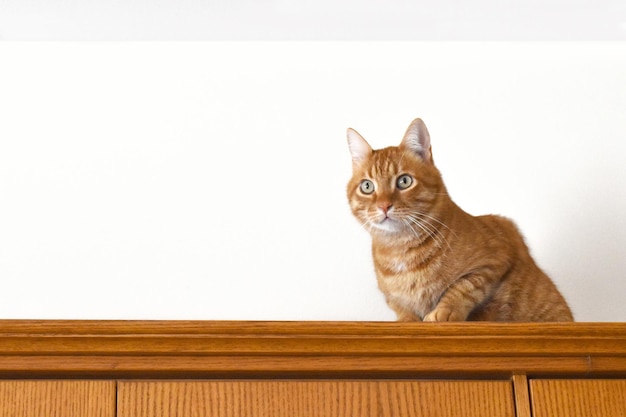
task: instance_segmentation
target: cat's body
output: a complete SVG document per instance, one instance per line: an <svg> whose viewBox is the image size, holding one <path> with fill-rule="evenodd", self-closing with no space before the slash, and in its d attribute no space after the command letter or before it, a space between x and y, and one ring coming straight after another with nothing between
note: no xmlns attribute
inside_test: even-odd
<svg viewBox="0 0 626 417"><path fill-rule="evenodd" d="M348 197L353 214L371 234L373 259L379 287L400 321L451 321L474 320L503 321L572 321L573 317L566 302L553 283L534 262L522 237L514 224L508 219L493 215L474 217L461 210L449 197L440 174L433 162L428 131L420 119L415 119L409 128L400 146L375 150L354 130L348 129L348 140L353 162L353 176L347 187Z"/></svg>

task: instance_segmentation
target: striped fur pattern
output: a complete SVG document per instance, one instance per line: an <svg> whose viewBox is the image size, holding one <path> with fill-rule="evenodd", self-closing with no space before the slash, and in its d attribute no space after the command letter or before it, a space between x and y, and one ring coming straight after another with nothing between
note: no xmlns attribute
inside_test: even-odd
<svg viewBox="0 0 626 417"><path fill-rule="evenodd" d="M348 128L348 140L353 166L353 176L347 185L347 194L352 213L371 235L373 260L379 287L400 321L458 321L473 320L530 322L573 321L573 316L565 300L552 281L534 262L524 241L514 223L503 217L492 215L474 217L465 212L452 201L432 158L429 133L420 118L412 122L399 146L373 150L361 135Z"/></svg>

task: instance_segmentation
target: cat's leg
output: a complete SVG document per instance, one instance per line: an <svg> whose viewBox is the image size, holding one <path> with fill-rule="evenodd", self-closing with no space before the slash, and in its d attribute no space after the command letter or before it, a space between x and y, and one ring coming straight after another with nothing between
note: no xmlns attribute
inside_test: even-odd
<svg viewBox="0 0 626 417"><path fill-rule="evenodd" d="M390 307L396 314L397 318L397 321L402 321L406 322L413 321L422 321L422 318L412 311L408 310L404 307L388 299L387 303Z"/></svg>
<svg viewBox="0 0 626 417"><path fill-rule="evenodd" d="M405 311L401 312L396 312L397 317L397 321L402 321L406 322L413 321L422 321L421 317L420 317L414 313L409 311Z"/></svg>
<svg viewBox="0 0 626 417"><path fill-rule="evenodd" d="M497 283L506 270L491 267L482 269L462 277L456 281L448 288L439 301L435 308L424 317L424 321L431 322L456 321L465 321L472 310L477 306L481 304L492 295Z"/></svg>

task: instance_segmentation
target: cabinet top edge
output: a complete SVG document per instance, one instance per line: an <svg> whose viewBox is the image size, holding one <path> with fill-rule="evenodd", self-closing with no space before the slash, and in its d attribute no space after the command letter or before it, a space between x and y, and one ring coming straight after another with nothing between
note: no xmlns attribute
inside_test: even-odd
<svg viewBox="0 0 626 417"><path fill-rule="evenodd" d="M617 322L613 323L606 322L596 323L585 322L563 323L511 323L489 322L433 323L409 322L367 322L345 321L248 321L132 320L0 320L0 336L37 335L65 335L69 336L92 335L112 336L139 335L175 336L179 335L214 336L244 336L267 337L300 336L339 337L345 336L392 337L533 337L547 338L560 337L626 338L626 323Z"/></svg>

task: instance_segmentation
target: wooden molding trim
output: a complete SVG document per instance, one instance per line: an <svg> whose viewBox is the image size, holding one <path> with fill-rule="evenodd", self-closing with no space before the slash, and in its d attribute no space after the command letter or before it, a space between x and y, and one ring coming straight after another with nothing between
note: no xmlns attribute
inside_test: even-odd
<svg viewBox="0 0 626 417"><path fill-rule="evenodd" d="M0 375L6 378L66 378L83 377L106 378L203 378L280 377L288 378L325 377L367 378L374 377L425 377L448 376L475 378L486 377L510 378L514 374L531 376L626 376L626 323L507 324L499 323L478 323L310 322L198 321L56 321L0 320Z"/></svg>

